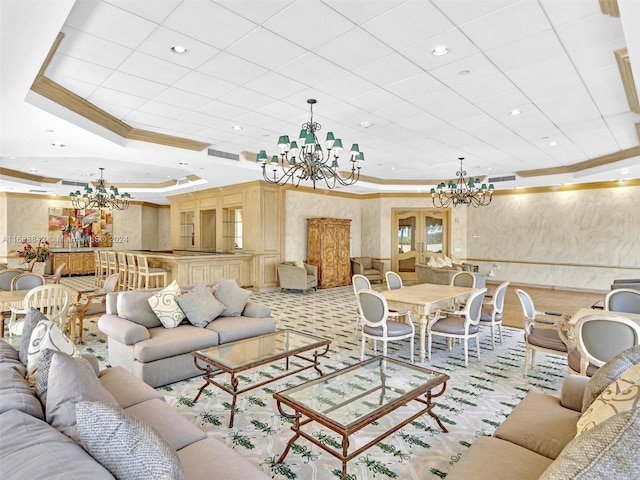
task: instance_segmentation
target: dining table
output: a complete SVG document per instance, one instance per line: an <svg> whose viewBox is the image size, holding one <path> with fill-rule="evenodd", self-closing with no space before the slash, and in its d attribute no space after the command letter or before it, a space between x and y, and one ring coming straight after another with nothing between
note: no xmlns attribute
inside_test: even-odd
<svg viewBox="0 0 640 480"><path fill-rule="evenodd" d="M426 330L429 316L438 310L452 308L456 302L463 302L478 289L473 288L436 284L424 283L391 290L384 290L380 292L385 298L390 310L399 311L408 311L419 316L419 328L420 332L419 347L420 362L424 364L426 353L425 343L426 337Z"/></svg>

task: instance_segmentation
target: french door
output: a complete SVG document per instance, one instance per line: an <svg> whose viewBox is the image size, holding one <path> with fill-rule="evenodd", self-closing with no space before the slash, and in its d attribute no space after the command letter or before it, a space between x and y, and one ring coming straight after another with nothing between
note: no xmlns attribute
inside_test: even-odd
<svg viewBox="0 0 640 480"><path fill-rule="evenodd" d="M404 210L393 210L392 241L392 270L398 273L404 280L415 280L417 276L415 270L415 263L425 263L429 260L427 252L442 253L448 256L450 247L449 232L449 210Z"/></svg>

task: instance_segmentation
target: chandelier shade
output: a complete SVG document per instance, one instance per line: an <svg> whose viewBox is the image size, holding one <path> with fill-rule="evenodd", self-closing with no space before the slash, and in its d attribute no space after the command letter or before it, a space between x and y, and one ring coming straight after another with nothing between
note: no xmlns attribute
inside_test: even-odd
<svg viewBox="0 0 640 480"><path fill-rule="evenodd" d="M435 188L431 188L430 192L434 206L438 208L447 208L451 206L455 207L459 205L463 205L476 207L490 205L495 185L482 183L479 178L471 178L467 181L465 178L467 172L463 170L463 156L460 159L460 170L456 172L457 180L449 180L446 185L443 181Z"/></svg>
<svg viewBox="0 0 640 480"><path fill-rule="evenodd" d="M82 193L78 190L69 194L74 208L79 209L109 209L126 210L129 206L129 202L131 198L130 194L125 192L121 194L115 186L111 186L107 189L105 185L106 181L103 177L103 172L104 168L100 167L100 177L97 181L97 185L95 186L95 190L87 185Z"/></svg>
<svg viewBox="0 0 640 480"><path fill-rule="evenodd" d="M289 135L280 135L278 141L280 155L274 155L269 158L265 150L260 150L255 161L261 165L264 179L269 183L283 185L290 181L293 186L298 187L301 181L311 181L315 190L317 184L324 184L328 189L351 185L358 181L362 162L364 161L364 153L360 151L358 144L353 144L349 150L351 169L349 175L343 177L338 170L339 166L338 161L343 148L342 140L335 137L334 132L327 132L325 141L326 147L326 154L321 145L316 134L321 129L321 125L313 120L313 106L316 102L315 98L306 100L310 107L310 120L303 124L296 140L290 140Z"/></svg>

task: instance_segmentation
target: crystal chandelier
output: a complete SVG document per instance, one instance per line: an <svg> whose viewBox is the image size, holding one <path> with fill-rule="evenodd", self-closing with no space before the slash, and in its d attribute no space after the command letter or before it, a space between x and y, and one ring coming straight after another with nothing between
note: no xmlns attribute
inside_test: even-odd
<svg viewBox="0 0 640 480"><path fill-rule="evenodd" d="M124 193L120 194L117 188L113 186L106 188L103 173L104 168L100 167L100 176L95 187L95 191L89 186L84 186L84 192L76 191L69 194L74 208L79 209L109 209L126 210L129 206L129 201L131 197L129 193Z"/></svg>
<svg viewBox="0 0 640 480"><path fill-rule="evenodd" d="M494 189L494 184L488 186L484 183L480 184L480 179L476 179L470 178L468 182L464 178L467 172L463 170L462 164L464 157L459 158L461 164L460 170L456 172L457 181L449 180L448 185L442 182L435 188L431 188L431 194L434 206L438 208L448 208L451 204L454 208L459 205L473 206L476 207L490 205Z"/></svg>
<svg viewBox="0 0 640 480"><path fill-rule="evenodd" d="M351 173L346 177L342 177L338 171L338 159L343 148L341 138L335 138L333 132L327 132L326 139L326 156L315 133L321 129L321 125L313 121L313 106L316 102L315 98L306 100L310 107L310 120L302 125L297 141L290 141L287 135L279 136L278 145L281 150L280 156L273 155L269 162L265 150L260 150L256 162L261 164L264 178L268 183L283 185L290 181L296 188L302 180L312 181L314 190L322 180L327 188L332 189L340 185L345 186L352 185L358 181L362 161L364 161L364 153L360 152L358 144L352 144L350 151ZM271 171L267 172L267 164L271 166Z"/></svg>

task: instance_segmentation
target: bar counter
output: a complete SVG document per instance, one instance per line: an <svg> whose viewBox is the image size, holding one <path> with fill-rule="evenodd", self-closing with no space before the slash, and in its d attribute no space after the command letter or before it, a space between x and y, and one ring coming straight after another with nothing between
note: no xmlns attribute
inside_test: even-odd
<svg viewBox="0 0 640 480"><path fill-rule="evenodd" d="M248 253L233 253L183 250L140 250L127 252L147 256L150 267L164 268L168 275L168 282L175 280L181 285L192 285L202 282L211 283L216 282L223 278L230 279L235 279L240 286L247 287L253 285L253 255Z"/></svg>

